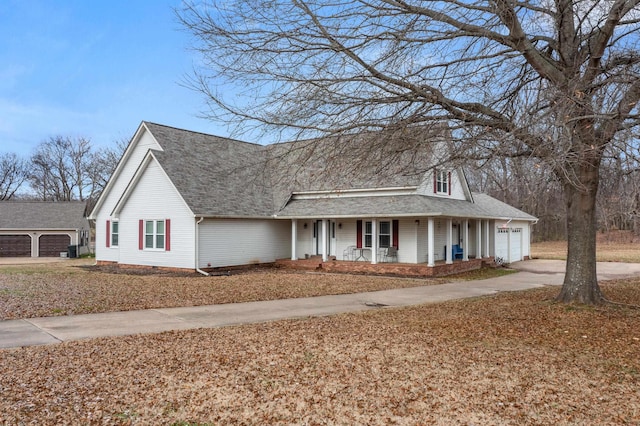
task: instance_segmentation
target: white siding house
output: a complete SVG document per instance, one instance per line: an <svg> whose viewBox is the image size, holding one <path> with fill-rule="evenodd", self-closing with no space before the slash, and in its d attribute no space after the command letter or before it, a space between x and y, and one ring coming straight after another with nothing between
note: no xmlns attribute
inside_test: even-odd
<svg viewBox="0 0 640 426"><path fill-rule="evenodd" d="M383 167L365 167L373 158L367 144L373 136L367 135L344 141L339 153L335 152L335 142L324 139L265 146L142 122L90 216L96 223L96 255L98 262L203 270L231 266L273 262L281 258L300 259L320 255L325 262L333 257L338 260L378 262L391 261L432 266L437 262L467 261L471 258L498 257L507 262L522 260L530 255L530 231L536 218L483 194L471 193L462 169L429 165L431 144L441 151L447 148L441 136L427 132L417 132L419 154L411 157L425 159L420 163L411 160L411 170L407 169L393 139L381 147L390 151L373 157L394 159Z"/></svg>

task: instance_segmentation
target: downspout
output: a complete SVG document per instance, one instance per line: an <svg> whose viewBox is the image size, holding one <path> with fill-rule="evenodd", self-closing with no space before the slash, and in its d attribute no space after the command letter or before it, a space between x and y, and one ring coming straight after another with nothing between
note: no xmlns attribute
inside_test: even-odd
<svg viewBox="0 0 640 426"><path fill-rule="evenodd" d="M202 270L198 267L199 251L199 226L198 226L204 219L204 217L202 217L196 222L195 235L195 262L196 266L195 270L199 273L205 276L209 276L209 273L206 272Z"/></svg>

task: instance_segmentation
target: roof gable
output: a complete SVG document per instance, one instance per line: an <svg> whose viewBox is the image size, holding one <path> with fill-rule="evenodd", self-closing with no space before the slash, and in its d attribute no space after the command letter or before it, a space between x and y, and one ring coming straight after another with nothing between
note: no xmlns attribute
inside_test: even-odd
<svg viewBox="0 0 640 426"><path fill-rule="evenodd" d="M90 219L96 219L96 216L107 200L112 200L111 205L107 207L111 210L121 195L117 193L123 191L140 164L129 164L139 162L149 149L162 150L162 148L148 129L148 123L142 122L126 148L106 186L102 192L89 216Z"/></svg>

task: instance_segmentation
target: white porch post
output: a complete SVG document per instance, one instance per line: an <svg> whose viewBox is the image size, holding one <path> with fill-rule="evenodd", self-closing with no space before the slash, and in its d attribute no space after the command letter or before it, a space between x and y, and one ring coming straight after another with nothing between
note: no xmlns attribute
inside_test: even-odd
<svg viewBox="0 0 640 426"><path fill-rule="evenodd" d="M321 237L322 257L322 261L325 262L328 260L327 247L327 220L323 218L322 223L321 230L322 234Z"/></svg>
<svg viewBox="0 0 640 426"><path fill-rule="evenodd" d="M371 264L376 264L378 263L377 256L378 247L377 226L377 222L378 223L377 219L372 219L372 233L371 231L372 238L372 242L371 246L372 254L371 259Z"/></svg>
<svg viewBox="0 0 640 426"><path fill-rule="evenodd" d="M446 238L446 254L445 252L446 260L446 264L451 264L453 263L452 254L452 219L448 218L446 224L447 222L446 228L447 226L446 233L447 233Z"/></svg>
<svg viewBox="0 0 640 426"><path fill-rule="evenodd" d="M507 249L507 263L511 263L511 229L509 226L508 230Z"/></svg>
<svg viewBox="0 0 640 426"><path fill-rule="evenodd" d="M428 219L428 260L427 264L430 268L435 266L434 239L434 220L431 216Z"/></svg>
<svg viewBox="0 0 640 426"><path fill-rule="evenodd" d="M469 236L469 221L470 220L466 219L463 222L463 229L464 227L463 234L463 261L468 261L469 259L468 255L469 243L468 244Z"/></svg>
<svg viewBox="0 0 640 426"><path fill-rule="evenodd" d="M477 250L476 257L478 258L482 258L482 220L478 219L477 221L476 219L476 252Z"/></svg>
<svg viewBox="0 0 640 426"><path fill-rule="evenodd" d="M486 257L490 257L490 221L486 219L485 224L485 245L484 256Z"/></svg>
<svg viewBox="0 0 640 426"><path fill-rule="evenodd" d="M297 219L292 219L291 224L291 260L297 260L296 251L297 253L297 246L296 248L297 240Z"/></svg>

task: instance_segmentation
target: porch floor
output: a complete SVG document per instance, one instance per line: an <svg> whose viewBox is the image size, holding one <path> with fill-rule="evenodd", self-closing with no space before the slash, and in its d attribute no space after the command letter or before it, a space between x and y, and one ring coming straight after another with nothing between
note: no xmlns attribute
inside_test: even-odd
<svg viewBox="0 0 640 426"><path fill-rule="evenodd" d="M321 256L312 256L311 258L294 260L288 259L280 259L275 262L278 267L296 270L316 271L342 273L410 277L440 277L478 269L488 265L494 265L493 258L469 259L468 261L456 260L451 264L447 264L444 260L435 262L435 266L430 267L425 263L414 264L408 263L388 262L373 264L366 261L349 261L337 260L332 256L327 262L323 262Z"/></svg>

